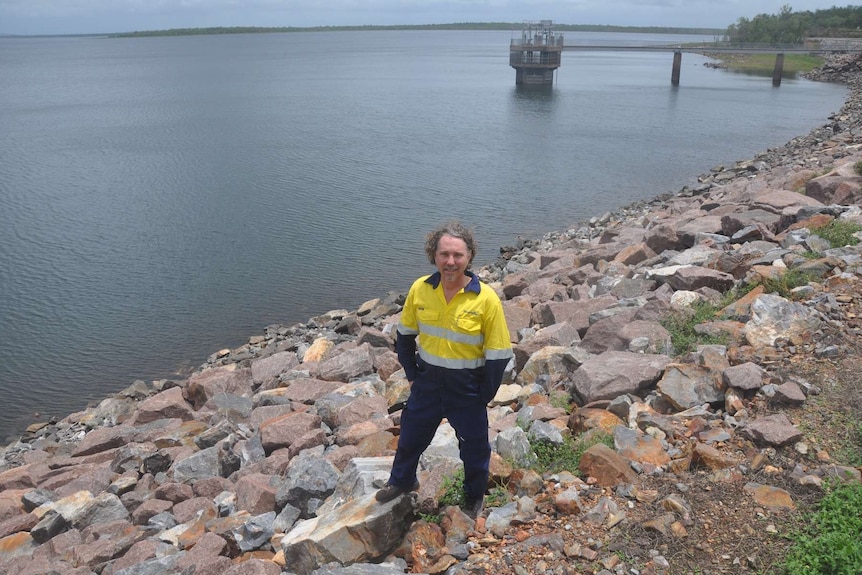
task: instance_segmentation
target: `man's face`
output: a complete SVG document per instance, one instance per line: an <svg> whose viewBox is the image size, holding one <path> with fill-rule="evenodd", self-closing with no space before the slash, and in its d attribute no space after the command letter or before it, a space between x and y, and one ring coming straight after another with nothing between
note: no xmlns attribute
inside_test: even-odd
<svg viewBox="0 0 862 575"><path fill-rule="evenodd" d="M435 254L435 263L442 276L443 281L447 283L461 281L462 277L466 271L471 259L471 255L464 240L447 235L443 235L438 242Z"/></svg>

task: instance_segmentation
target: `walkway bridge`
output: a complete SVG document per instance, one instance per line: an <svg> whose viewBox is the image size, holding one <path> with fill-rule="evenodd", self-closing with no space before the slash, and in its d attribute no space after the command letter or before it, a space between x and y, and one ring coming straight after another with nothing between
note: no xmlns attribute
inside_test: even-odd
<svg viewBox="0 0 862 575"><path fill-rule="evenodd" d="M679 86L682 53L713 54L776 54L772 78L773 86L780 86L783 70L784 54L795 53L820 55L839 53L862 53L862 40L814 39L803 44L772 45L758 44L735 44L720 42L695 44L601 45L565 45L563 34L554 33L552 21L543 20L535 23L526 23L521 38L513 38L510 43L510 64L516 71L516 84L548 85L553 83L554 71L560 67L562 51L669 52L674 54L671 81L674 86Z"/></svg>

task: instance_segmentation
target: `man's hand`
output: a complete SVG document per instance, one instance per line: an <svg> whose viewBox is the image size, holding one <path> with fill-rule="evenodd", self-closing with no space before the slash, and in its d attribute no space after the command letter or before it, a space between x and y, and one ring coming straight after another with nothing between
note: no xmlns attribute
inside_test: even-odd
<svg viewBox="0 0 862 575"><path fill-rule="evenodd" d="M408 400L403 400L396 403L388 407L388 414L391 414L403 409L405 408ZM408 380L408 387L412 387L413 382Z"/></svg>
<svg viewBox="0 0 862 575"><path fill-rule="evenodd" d="M406 400L400 401L388 407L388 414L392 414L405 408L407 404Z"/></svg>

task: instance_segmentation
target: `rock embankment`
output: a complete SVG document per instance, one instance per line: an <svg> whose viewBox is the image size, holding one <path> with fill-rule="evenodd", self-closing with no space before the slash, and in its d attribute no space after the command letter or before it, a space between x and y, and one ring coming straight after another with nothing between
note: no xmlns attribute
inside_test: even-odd
<svg viewBox="0 0 862 575"><path fill-rule="evenodd" d="M457 438L445 422L421 462L421 491L385 504L375 503L372 493L387 480L401 413L390 410L410 392L392 347L402 296L393 293L352 310L335 310L295 326L271 326L239 348L218 351L187 380L138 382L98 405L37 429L5 449L0 460L0 573L76 575L212 574L505 573L630 573L636 560L640 573L665 573L676 559L662 552L697 526L688 478L707 475L716 485L738 486L764 517L794 507L792 494L755 473L783 450L817 454L788 474L797 483L818 487L827 477L859 477L860 469L833 465L815 437L806 437L792 411L819 390L791 367L801 358L837 359L857 352L862 247L832 246L812 231L836 220L860 223L862 120L858 59L848 59L825 68L821 75L847 82L852 90L846 106L824 127L734 166L717 167L697 186L600 216L581 226L507 248L499 261L478 271L502 296L516 354L503 386L490 405L493 489L484 515L475 525L456 507L441 507L440 499L459 464ZM584 437L604 431L613 438L614 449L600 442L583 454L578 477L568 472L543 475L532 468L535 441L564 445L568 436ZM687 316L699 300L724 305L719 315L697 328L720 341L681 355L674 348L666 319ZM785 297L765 291L762 284L802 272L812 280ZM762 285L729 304L721 295L750 282ZM619 532L650 534L642 542L615 543ZM675 492L661 494L652 483L670 477ZM733 566L755 559L726 555Z"/></svg>

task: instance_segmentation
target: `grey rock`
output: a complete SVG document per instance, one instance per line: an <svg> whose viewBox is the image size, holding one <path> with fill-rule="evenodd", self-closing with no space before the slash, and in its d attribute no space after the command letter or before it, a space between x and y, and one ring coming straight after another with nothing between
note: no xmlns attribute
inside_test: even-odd
<svg viewBox="0 0 862 575"><path fill-rule="evenodd" d="M200 449L206 449L214 446L227 437L235 430L235 425L227 420L222 420L215 425L202 432L194 437L194 444ZM250 400L248 400L250 405Z"/></svg>
<svg viewBox="0 0 862 575"><path fill-rule="evenodd" d="M247 440L237 444L239 457L241 462L241 468L246 466L266 460L266 454L262 444L261 439L259 434L255 434Z"/></svg>
<svg viewBox="0 0 862 575"><path fill-rule="evenodd" d="M420 466L422 469L431 470L445 465L450 461L458 459L459 455L458 441L454 429L447 421L441 425L437 429L430 445L425 451L420 458Z"/></svg>
<svg viewBox="0 0 862 575"><path fill-rule="evenodd" d="M313 571L310 575L402 575L406 572L407 566L402 560L402 563L389 562L376 564L370 563L358 563L347 566L325 566Z"/></svg>
<svg viewBox="0 0 862 575"><path fill-rule="evenodd" d="M147 521L147 526L158 531L165 531L174 527L178 524L176 518L170 512L164 512L153 516Z"/></svg>
<svg viewBox="0 0 862 575"><path fill-rule="evenodd" d="M158 451L154 453L143 454L140 465L141 469L146 473L153 475L167 471L173 462L170 454L166 451ZM131 460L134 464L134 459ZM136 466L130 468L134 469Z"/></svg>
<svg viewBox="0 0 862 575"><path fill-rule="evenodd" d="M214 446L195 453L190 456L175 462L171 468L174 480L178 482L189 482L206 478L220 476L219 457L219 448Z"/></svg>
<svg viewBox="0 0 862 575"><path fill-rule="evenodd" d="M48 511L42 518L30 531L31 536L37 543L44 543L59 534L71 528L70 523L59 513L55 511Z"/></svg>
<svg viewBox="0 0 862 575"><path fill-rule="evenodd" d="M276 495L276 505L279 510L288 505L295 507L301 511L301 517L306 519L314 516L317 509L323 501L333 493L341 474L335 466L326 459L312 455L300 455L291 462L284 479L279 486Z"/></svg>
<svg viewBox="0 0 862 575"><path fill-rule="evenodd" d="M513 427L504 430L497 434L494 443L496 452L505 459L513 461L517 466L528 467L536 461L536 456L532 451L527 434L520 427Z"/></svg>
<svg viewBox="0 0 862 575"><path fill-rule="evenodd" d="M718 259L721 253L718 249L705 245L696 245L674 255L666 260L665 264L671 266L675 265L684 266L705 266Z"/></svg>
<svg viewBox="0 0 862 575"><path fill-rule="evenodd" d="M790 301L777 295L767 294L762 294L751 303L751 318L745 325L743 330L747 341L754 347L765 347L774 345L779 338L784 339L797 344L802 342L807 335L817 330L822 322L815 311L799 303Z"/></svg>
<svg viewBox="0 0 862 575"><path fill-rule="evenodd" d="M562 445L564 441L563 435L559 428L549 423L542 421L534 421L531 425L527 434L531 442L544 442L556 445Z"/></svg>
<svg viewBox="0 0 862 575"><path fill-rule="evenodd" d="M215 393L208 402L208 406L219 414L221 418L233 423L238 423L246 421L250 418L253 407L253 403L251 397L228 393Z"/></svg>
<svg viewBox="0 0 862 575"><path fill-rule="evenodd" d="M513 501L501 507L491 509L486 520L486 529L497 537L502 537L518 512L518 503Z"/></svg>
<svg viewBox="0 0 862 575"><path fill-rule="evenodd" d="M301 512L299 509L288 504L279 512L274 521L272 526L276 533L286 533L293 527L300 518Z"/></svg>
<svg viewBox="0 0 862 575"><path fill-rule="evenodd" d="M271 537L275 534L274 525L276 518L276 512L268 512L250 518L241 525L232 529L231 532L240 550L246 552L261 548L268 545Z"/></svg>
<svg viewBox="0 0 862 575"><path fill-rule="evenodd" d="M619 506L611 499L607 497L601 497L595 506L585 513L584 520L597 525L601 525L606 523L609 517L616 515L620 512Z"/></svg>
<svg viewBox="0 0 862 575"><path fill-rule="evenodd" d="M390 473L393 457L355 457L350 460L338 479L333 493L318 510L318 514L327 514L333 512L334 508L351 500L358 499L375 492L387 482Z"/></svg>
<svg viewBox="0 0 862 575"><path fill-rule="evenodd" d="M131 519L127 510L119 498L115 495L108 493L101 493L85 504L71 515L68 519L72 527L82 530L88 526L115 521L130 521Z"/></svg>
<svg viewBox="0 0 862 575"><path fill-rule="evenodd" d="M34 489L25 493L21 496L21 500L24 510L28 512L32 511L41 505L55 501L57 497L56 493L50 490L42 489Z"/></svg>

